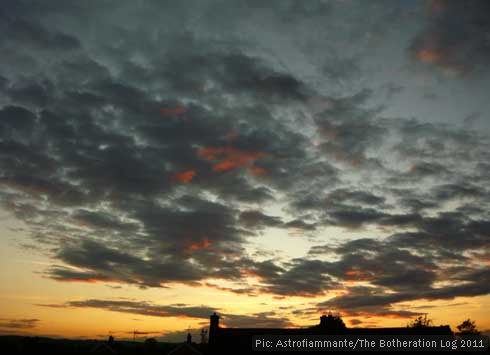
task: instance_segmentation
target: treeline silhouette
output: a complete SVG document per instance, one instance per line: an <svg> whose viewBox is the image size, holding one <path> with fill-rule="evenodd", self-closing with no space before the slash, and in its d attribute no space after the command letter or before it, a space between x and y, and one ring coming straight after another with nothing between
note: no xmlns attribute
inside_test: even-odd
<svg viewBox="0 0 490 355"><path fill-rule="evenodd" d="M459 331L454 334L457 336L474 336L482 334L476 327L476 322L468 318L456 327ZM419 316L413 320L408 323L407 326L413 328L421 328L430 327L434 325L433 320L428 318L426 314L425 316Z"/></svg>

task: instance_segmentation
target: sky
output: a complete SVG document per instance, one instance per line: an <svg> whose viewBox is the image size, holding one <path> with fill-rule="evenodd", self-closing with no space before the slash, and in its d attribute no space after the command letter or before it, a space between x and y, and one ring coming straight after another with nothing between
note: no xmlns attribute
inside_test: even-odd
<svg viewBox="0 0 490 355"><path fill-rule="evenodd" d="M321 313L339 312L349 327L405 326L411 319L427 313L436 325L449 324L452 328L471 317L480 330L490 329L490 67L490 4L487 0L459 1L262 1L258 0L168 1L145 0L51 1L3 0L0 5L0 318L0 334L30 334L75 338L138 337L181 341L189 329L196 337L215 311L220 314L223 327L300 327L318 324Z"/></svg>

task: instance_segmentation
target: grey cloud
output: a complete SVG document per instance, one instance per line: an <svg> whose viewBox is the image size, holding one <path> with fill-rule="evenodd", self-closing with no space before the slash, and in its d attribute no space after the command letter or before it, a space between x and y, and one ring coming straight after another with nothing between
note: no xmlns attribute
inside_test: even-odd
<svg viewBox="0 0 490 355"><path fill-rule="evenodd" d="M23 332L21 331L29 330L36 327L40 321L39 319L11 319L1 318L0 321L0 331Z"/></svg>

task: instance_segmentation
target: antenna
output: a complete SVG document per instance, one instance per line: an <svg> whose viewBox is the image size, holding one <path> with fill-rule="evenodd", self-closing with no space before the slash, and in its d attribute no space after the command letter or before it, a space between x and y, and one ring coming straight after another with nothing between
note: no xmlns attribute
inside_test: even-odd
<svg viewBox="0 0 490 355"><path fill-rule="evenodd" d="M201 332L200 336L201 334L201 344L203 344L207 343L207 337L208 329L204 328L202 328Z"/></svg>

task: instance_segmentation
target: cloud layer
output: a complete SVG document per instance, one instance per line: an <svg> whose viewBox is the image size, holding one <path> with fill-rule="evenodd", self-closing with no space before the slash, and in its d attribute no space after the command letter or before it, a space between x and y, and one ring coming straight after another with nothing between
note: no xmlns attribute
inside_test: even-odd
<svg viewBox="0 0 490 355"><path fill-rule="evenodd" d="M488 133L407 117L386 117L373 88L341 87L363 73L356 55L325 56L330 47L307 39L326 18L333 20L329 26L341 26L334 15L345 10L341 3L239 2L239 11L222 2L167 8L159 2L83 4L59 1L35 5L28 1L5 1L0 12L2 64L0 71L0 200L2 207L27 224L31 244L55 260L42 275L61 282L95 282L128 284L142 287L171 287L176 284L215 287L223 291L251 295L326 297L315 309L335 308L351 315L410 316L417 313L396 310L396 303L424 299L432 300L488 294L490 229L489 150ZM475 1L468 4L434 0L423 31L414 35L408 46L409 58L454 71L483 70L488 54L488 20L482 17L487 3ZM311 63L298 65L292 58L286 66L281 57L263 50L251 27L240 37L241 19L248 14L253 21L267 20L268 32L278 36L290 25L298 30L291 43L305 49L312 45ZM145 315L207 318L213 307L179 307L96 300L67 302L67 307L92 307ZM287 236L292 230L310 251L302 257L259 255L257 246L273 228ZM341 33L352 39L368 27L371 41L384 30L382 17L373 23L358 23L358 13L350 13L351 31ZM288 320L259 314L247 317L228 315L230 323L287 326ZM218 4L229 16L220 16L221 30L214 28ZM351 237L332 237L331 230L353 233ZM377 4L365 10L381 14ZM363 230L378 237L358 237ZM309 78L312 70L322 85ZM395 8L397 14L406 14L406 8ZM345 42L341 35L331 43ZM392 86L393 95L403 88ZM225 281L234 287L219 285Z"/></svg>

